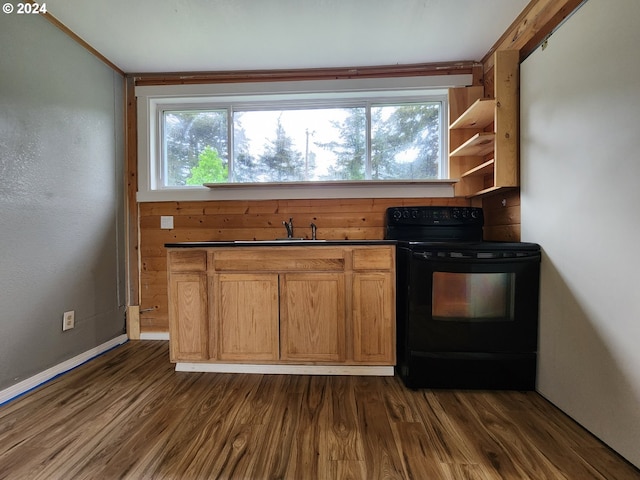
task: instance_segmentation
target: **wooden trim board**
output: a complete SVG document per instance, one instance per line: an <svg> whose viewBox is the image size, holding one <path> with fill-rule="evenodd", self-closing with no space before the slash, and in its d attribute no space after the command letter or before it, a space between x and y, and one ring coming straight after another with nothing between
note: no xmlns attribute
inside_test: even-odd
<svg viewBox="0 0 640 480"><path fill-rule="evenodd" d="M344 366L338 365L334 366L328 365L282 365L260 364L236 364L214 363L200 363L178 362L174 370L181 372L236 373L271 374L321 375L341 375L364 376L394 376L394 366Z"/></svg>

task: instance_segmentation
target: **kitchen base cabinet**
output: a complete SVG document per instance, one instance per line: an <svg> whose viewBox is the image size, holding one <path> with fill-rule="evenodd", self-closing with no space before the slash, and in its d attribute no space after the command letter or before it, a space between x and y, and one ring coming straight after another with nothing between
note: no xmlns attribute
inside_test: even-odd
<svg viewBox="0 0 640 480"><path fill-rule="evenodd" d="M311 361L340 363L345 361L345 306L344 275L340 273L286 273L281 278L280 326L281 330L281 359L285 361Z"/></svg>
<svg viewBox="0 0 640 480"><path fill-rule="evenodd" d="M371 374L392 375L395 362L395 247L389 244L373 246L248 246L168 249L171 360L178 363L177 369L184 371L257 371L264 373Z"/></svg>
<svg viewBox="0 0 640 480"><path fill-rule="evenodd" d="M211 351L218 354L211 357L221 360L241 361L250 360L277 360L279 347L278 290L278 274L228 274L214 275L214 325L213 332L218 332L218 335L211 335Z"/></svg>
<svg viewBox="0 0 640 480"><path fill-rule="evenodd" d="M394 320L395 302L393 284L395 280L394 276L388 272L374 272L372 273L355 273L353 279L353 330L352 334L353 360L359 363L384 364L394 357L395 339L393 324Z"/></svg>
<svg viewBox="0 0 640 480"><path fill-rule="evenodd" d="M174 319L170 324L170 355L172 361L185 360L204 360L208 359L207 344L207 321L208 315L207 302L206 273L172 273L169 282L169 315Z"/></svg>

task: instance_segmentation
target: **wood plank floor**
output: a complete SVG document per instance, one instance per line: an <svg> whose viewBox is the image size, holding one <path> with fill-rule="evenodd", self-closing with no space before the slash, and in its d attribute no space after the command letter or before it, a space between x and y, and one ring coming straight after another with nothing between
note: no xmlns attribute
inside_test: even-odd
<svg viewBox="0 0 640 480"><path fill-rule="evenodd" d="M169 362L167 342L138 341L125 344L89 362L18 399L0 407L0 479L320 479L484 479L625 479L640 479L640 472L534 392L408 391L397 377L345 377L176 373Z"/></svg>

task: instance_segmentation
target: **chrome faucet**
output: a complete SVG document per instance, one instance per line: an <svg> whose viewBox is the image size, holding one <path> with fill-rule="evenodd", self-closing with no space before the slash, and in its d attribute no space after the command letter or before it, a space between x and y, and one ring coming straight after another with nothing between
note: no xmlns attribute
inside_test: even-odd
<svg viewBox="0 0 640 480"><path fill-rule="evenodd" d="M318 238L316 237L317 231L317 226L313 223L310 224L310 225L312 232L312 240L316 240Z"/></svg>
<svg viewBox="0 0 640 480"><path fill-rule="evenodd" d="M292 218L290 218L288 222L284 221L282 222L286 229L288 238L293 238L293 227Z"/></svg>

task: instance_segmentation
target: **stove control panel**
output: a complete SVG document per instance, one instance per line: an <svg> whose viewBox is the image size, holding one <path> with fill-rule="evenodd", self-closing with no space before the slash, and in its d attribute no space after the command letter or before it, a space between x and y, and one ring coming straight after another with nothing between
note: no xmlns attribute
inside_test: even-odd
<svg viewBox="0 0 640 480"><path fill-rule="evenodd" d="M474 207L429 206L416 206L412 207L391 207L386 210L386 224L399 226L406 225L423 225L427 226L432 225L469 225L482 226L484 222L482 209Z"/></svg>

